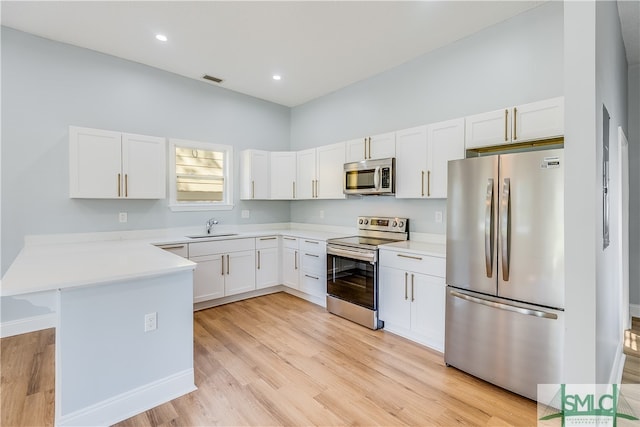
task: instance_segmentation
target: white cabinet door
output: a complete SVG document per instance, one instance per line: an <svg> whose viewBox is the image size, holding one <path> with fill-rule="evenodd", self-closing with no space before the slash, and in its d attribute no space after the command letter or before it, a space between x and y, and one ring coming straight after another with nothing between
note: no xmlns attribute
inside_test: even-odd
<svg viewBox="0 0 640 427"><path fill-rule="evenodd" d="M269 185L270 181L269 170L269 153L265 151L255 150L246 150L241 153L241 174L242 178L241 189L241 199L245 200L254 199L269 199Z"/></svg>
<svg viewBox="0 0 640 427"><path fill-rule="evenodd" d="M271 180L270 197L272 199L287 200L296 199L296 152L270 152L270 176Z"/></svg>
<svg viewBox="0 0 640 427"><path fill-rule="evenodd" d="M409 273L397 269L386 267L380 267L379 297L379 303L380 319L389 324L404 329L409 330L411 326L411 303L409 297Z"/></svg>
<svg viewBox="0 0 640 427"><path fill-rule="evenodd" d="M558 137L564 135L564 97L559 97L513 107L512 118L512 142L521 142Z"/></svg>
<svg viewBox="0 0 640 427"><path fill-rule="evenodd" d="M282 274L283 284L294 289L299 289L299 254L298 249L284 247L282 253Z"/></svg>
<svg viewBox="0 0 640 427"><path fill-rule="evenodd" d="M124 197L139 199L161 199L166 197L166 138L129 134L122 134L122 170L124 177L123 187Z"/></svg>
<svg viewBox="0 0 640 427"><path fill-rule="evenodd" d="M427 126L421 126L400 131L396 133L396 198L420 198L425 197L425 176L427 169Z"/></svg>
<svg viewBox="0 0 640 427"><path fill-rule="evenodd" d="M446 303L445 294L445 283L444 278L415 273L409 273L411 282L410 300L412 300L411 313L411 330L420 335L427 345L442 352L444 348L445 316L445 307Z"/></svg>
<svg viewBox="0 0 640 427"><path fill-rule="evenodd" d="M369 139L369 159L378 159L394 157L396 156L396 136L395 132L388 133L371 136Z"/></svg>
<svg viewBox="0 0 640 427"><path fill-rule="evenodd" d="M297 152L296 191L296 199L308 199L315 198L316 190L316 149L310 149Z"/></svg>
<svg viewBox="0 0 640 427"><path fill-rule="evenodd" d="M121 197L122 191L121 150L121 133L102 130L74 127L69 128L70 172L70 198L116 198Z"/></svg>
<svg viewBox="0 0 640 427"><path fill-rule="evenodd" d="M346 150L346 162L356 162L364 160L388 158L396 156L395 135L394 131L389 133L381 134L350 140L345 142Z"/></svg>
<svg viewBox="0 0 640 427"><path fill-rule="evenodd" d="M427 131L428 151L427 156L426 197L431 198L447 198L447 185L448 161L451 160L461 159L465 157L464 140L465 125L464 118L461 118L427 125Z"/></svg>
<svg viewBox="0 0 640 427"><path fill-rule="evenodd" d="M316 148L317 164L316 172L317 176L316 180L315 197L323 199L344 199L343 186L343 174L345 159L345 143L338 143Z"/></svg>
<svg viewBox="0 0 640 427"><path fill-rule="evenodd" d="M256 288L260 289L278 285L279 259L279 253L277 245L276 247L256 249Z"/></svg>
<svg viewBox="0 0 640 427"><path fill-rule="evenodd" d="M256 288L255 263L255 251L243 251L241 252L233 252L225 255L225 296L233 295L257 289Z"/></svg>
<svg viewBox="0 0 640 427"><path fill-rule="evenodd" d="M509 143L511 139L510 112L509 108L507 108L465 117L465 147L468 149Z"/></svg>
<svg viewBox="0 0 640 427"><path fill-rule="evenodd" d="M212 255L207 255L192 257L189 259L198 264L194 272L194 303L220 298L224 296L224 287L225 279L223 273L223 258L221 254L216 254Z"/></svg>

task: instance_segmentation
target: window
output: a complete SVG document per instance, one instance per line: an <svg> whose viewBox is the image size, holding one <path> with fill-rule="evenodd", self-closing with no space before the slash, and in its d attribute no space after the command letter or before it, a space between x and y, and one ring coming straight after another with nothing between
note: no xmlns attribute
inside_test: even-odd
<svg viewBox="0 0 640 427"><path fill-rule="evenodd" d="M232 179L233 150L231 146L217 144L171 139L169 144L170 156L170 208L175 211L218 210L229 210L233 208Z"/></svg>

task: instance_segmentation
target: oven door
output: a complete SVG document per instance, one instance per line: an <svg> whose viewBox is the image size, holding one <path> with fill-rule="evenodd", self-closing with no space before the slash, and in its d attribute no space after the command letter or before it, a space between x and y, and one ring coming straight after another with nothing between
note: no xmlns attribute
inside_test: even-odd
<svg viewBox="0 0 640 427"><path fill-rule="evenodd" d="M327 293L332 296L351 303L373 310L377 310L378 296L377 288L378 284L377 258L375 251L353 251L327 246Z"/></svg>

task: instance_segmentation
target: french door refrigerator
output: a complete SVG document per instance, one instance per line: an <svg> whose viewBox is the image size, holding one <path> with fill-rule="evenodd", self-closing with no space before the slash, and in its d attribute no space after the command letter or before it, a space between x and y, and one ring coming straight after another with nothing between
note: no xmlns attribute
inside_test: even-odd
<svg viewBox="0 0 640 427"><path fill-rule="evenodd" d="M445 363L535 401L538 383L562 384L562 364L564 333L564 206L563 149L555 149L495 155L450 161L448 165L448 197L447 206Z"/></svg>

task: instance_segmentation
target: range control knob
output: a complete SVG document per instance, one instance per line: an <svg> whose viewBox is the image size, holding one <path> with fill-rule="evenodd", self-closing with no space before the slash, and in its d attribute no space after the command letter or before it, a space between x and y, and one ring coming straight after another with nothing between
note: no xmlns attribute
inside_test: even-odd
<svg viewBox="0 0 640 427"><path fill-rule="evenodd" d="M402 221L399 222L399 227L403 228L402 227L404 226L404 222Z"/></svg>
<svg viewBox="0 0 640 427"><path fill-rule="evenodd" d="M361 217L359 220L359 224L363 224L363 220Z"/></svg>
<svg viewBox="0 0 640 427"><path fill-rule="evenodd" d="M398 225L397 221L394 220L392 224L393 227L396 227Z"/></svg>
<svg viewBox="0 0 640 427"><path fill-rule="evenodd" d="M365 219L364 222L365 226L366 225L369 223L368 219Z"/></svg>

